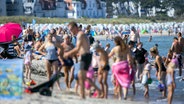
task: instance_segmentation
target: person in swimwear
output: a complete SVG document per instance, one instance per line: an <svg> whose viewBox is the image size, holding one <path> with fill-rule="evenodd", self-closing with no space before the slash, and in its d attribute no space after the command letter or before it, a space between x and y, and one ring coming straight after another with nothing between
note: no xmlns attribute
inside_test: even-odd
<svg viewBox="0 0 184 104"><path fill-rule="evenodd" d="M175 53L178 59L179 64L178 69L179 67L179 76L182 76L182 67L183 69L182 57L181 52L182 54L182 47L179 42L177 37L175 37L174 36L173 41L171 48L172 52Z"/></svg>
<svg viewBox="0 0 184 104"><path fill-rule="evenodd" d="M176 89L175 78L175 70L178 66L178 62L177 58L173 58L168 65L167 70L167 81L168 93L167 97L168 101L168 104L171 104L172 102L174 91L175 87Z"/></svg>
<svg viewBox="0 0 184 104"><path fill-rule="evenodd" d="M130 40L130 41L134 43L134 46L138 43L140 42L140 37L139 32L137 32L134 26L132 28L131 26L130 36L129 34Z"/></svg>
<svg viewBox="0 0 184 104"><path fill-rule="evenodd" d="M53 74L60 72L58 70L58 60L62 62L64 61L62 61L63 55L63 51L61 50L63 50L62 46L58 43L56 42L55 44L52 40L53 36L49 33L47 36L47 42L46 42L39 48L39 52L43 55L44 55L46 60L45 59L46 67L46 68L48 80L50 80L52 72L50 71L53 71ZM59 88L61 90L59 83L59 79L57 82L58 89ZM46 51L43 51L44 50Z"/></svg>
<svg viewBox="0 0 184 104"><path fill-rule="evenodd" d="M100 46L96 41L93 45L93 49L99 54L99 62L98 66L99 64L98 69L98 80L100 84L100 87L102 91L102 96L100 97L105 98L107 99L108 91L108 85L107 83L108 73L110 69L110 67L108 61L108 55L106 51L100 47Z"/></svg>
<svg viewBox="0 0 184 104"><path fill-rule="evenodd" d="M113 48L108 56L110 57L115 56L116 58L116 60L112 67L112 71L115 79L116 81L116 85L118 88L118 96L120 101L122 98L122 86L123 88L123 93L125 101L127 99L128 89L129 86L131 81L130 82L129 69L133 67L132 64L132 59L129 47L125 43L121 37L117 36L114 38L114 42L116 46Z"/></svg>
<svg viewBox="0 0 184 104"><path fill-rule="evenodd" d="M150 50L151 56L155 58L155 62L154 60L155 64L155 67L157 71L156 70L156 74L158 81L159 81L163 84L164 84L165 87L163 91L162 92L162 97L165 98L166 96L166 69L163 61L161 56L160 56L157 48L156 47L152 47Z"/></svg>
<svg viewBox="0 0 184 104"><path fill-rule="evenodd" d="M102 94L101 93L100 89L98 88L92 80L86 77L86 72L87 72L89 67L91 63L92 55L90 52L90 45L88 37L83 33L85 32L79 31L79 30L78 26L76 22L71 22L68 24L68 28L72 34L73 35L77 35L77 39L75 40L77 40L76 47L70 51L69 52L65 52L64 57L66 58L72 55L74 55L78 53L79 57L80 66L80 70L78 75L79 79L80 89L80 95L81 99L85 99L85 91L84 84L85 80L88 80L90 84L91 85L95 87L95 89L97 89L99 94L98 95Z"/></svg>
<svg viewBox="0 0 184 104"><path fill-rule="evenodd" d="M69 89L73 80L73 76L71 75L70 81L68 81L69 77L69 72L72 72L72 67L74 63L72 57L74 56L69 56L66 60L66 58L63 59L64 65L63 63L63 68L65 76L65 82L68 89ZM73 49L74 47L74 45L70 42L70 38L69 35L64 35L63 40L64 38L64 42L60 45L63 47L64 51L64 53L69 51Z"/></svg>
<svg viewBox="0 0 184 104"><path fill-rule="evenodd" d="M147 98L149 97L149 92L148 79L151 78L150 72L151 68L151 67L150 63L146 60L145 62L145 66L143 71L141 75L139 76L141 76L142 84L143 84L145 88L144 97Z"/></svg>
<svg viewBox="0 0 184 104"><path fill-rule="evenodd" d="M134 47L134 43L130 41L129 40L128 46L129 46L132 57L132 63L133 61L132 65L133 63L133 68L135 68L135 69L131 69L131 75L130 73L132 84L133 93L135 96L136 92L135 81L136 66L135 55L134 51L137 49Z"/></svg>

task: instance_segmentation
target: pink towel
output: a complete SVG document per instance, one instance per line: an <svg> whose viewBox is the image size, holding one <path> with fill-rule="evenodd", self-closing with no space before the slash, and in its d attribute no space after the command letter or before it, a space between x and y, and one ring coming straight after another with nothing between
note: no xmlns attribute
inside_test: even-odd
<svg viewBox="0 0 184 104"><path fill-rule="evenodd" d="M131 78L130 80L129 70L129 68L130 70L129 65L127 61L122 61L120 62L114 63L112 66L112 72L114 75L116 80L116 84L120 84L123 88L124 87L128 88L130 86Z"/></svg>

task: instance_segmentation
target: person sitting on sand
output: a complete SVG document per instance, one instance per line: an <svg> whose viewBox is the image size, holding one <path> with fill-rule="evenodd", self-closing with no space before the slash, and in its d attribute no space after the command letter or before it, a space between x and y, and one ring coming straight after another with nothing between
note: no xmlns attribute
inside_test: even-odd
<svg viewBox="0 0 184 104"><path fill-rule="evenodd" d="M9 44L8 49L8 54L12 56L13 58L17 57L21 57L21 47L17 40L16 41L16 36L14 35L12 35L12 39L13 43Z"/></svg>

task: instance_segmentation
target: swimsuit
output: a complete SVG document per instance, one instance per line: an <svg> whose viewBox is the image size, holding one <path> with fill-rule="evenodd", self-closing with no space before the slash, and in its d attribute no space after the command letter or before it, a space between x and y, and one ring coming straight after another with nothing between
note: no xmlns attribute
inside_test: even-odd
<svg viewBox="0 0 184 104"><path fill-rule="evenodd" d="M106 65L103 69L103 70L108 71L110 70L110 66L108 65Z"/></svg>
<svg viewBox="0 0 184 104"><path fill-rule="evenodd" d="M91 63L92 58L92 54L90 53L86 53L82 55L81 56L80 65L80 69L87 70L88 70L89 67Z"/></svg>
<svg viewBox="0 0 184 104"><path fill-rule="evenodd" d="M162 66L161 72L162 71L166 72L166 69L163 63L161 64ZM155 65L157 71L157 73L159 68L156 62Z"/></svg>
<svg viewBox="0 0 184 104"><path fill-rule="evenodd" d="M55 46L53 45L54 46L50 46L46 47L46 51L47 53L45 57L45 60L46 58L49 62L51 64L56 61L58 61L58 59L57 50Z"/></svg>
<svg viewBox="0 0 184 104"><path fill-rule="evenodd" d="M63 59L64 63L64 66L73 66L74 62L73 62L72 58L66 58L68 59Z"/></svg>

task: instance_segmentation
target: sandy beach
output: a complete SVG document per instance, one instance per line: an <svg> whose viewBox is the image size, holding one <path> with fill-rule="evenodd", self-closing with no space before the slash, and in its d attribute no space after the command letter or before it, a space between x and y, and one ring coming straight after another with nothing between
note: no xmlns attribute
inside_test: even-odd
<svg viewBox="0 0 184 104"><path fill-rule="evenodd" d="M140 84L136 84L137 92L135 96L133 96L132 89L131 87L129 90L128 98L126 101L124 100L119 101L117 98L114 98L112 86L112 83L110 83L110 74L109 76L108 81L109 87L110 85L109 90L108 99L104 99L92 98L87 97L85 100L81 100L79 97L79 95L75 94L74 89L73 89L75 81L73 81L72 86L72 87L69 92L68 90L67 92L66 87L64 81L64 77L60 78L60 85L62 89L62 91L59 91L55 84L51 97L43 96L38 93L31 94L23 93L22 98L23 99L15 100L0 100L0 104L75 104L114 104L112 103L121 104L125 104L123 103L130 104L159 104L157 103L167 104L167 99L159 100L158 99L161 95L159 91L154 89L150 89L150 99L145 99L143 96L143 86L140 86ZM44 65L43 61L35 61L33 62L38 64L34 65L34 74L32 74L32 78L36 81L37 85L42 82L47 81L47 76L46 78L44 71L45 73ZM178 94L176 93L179 92L180 92L180 90L176 90L175 92L173 104L182 104L183 101L184 103L184 100L182 100L182 96L184 96L182 93ZM105 36L100 36L102 35L98 36L95 36L95 39L101 40L105 39ZM141 38L143 36L148 36L151 34L141 34ZM158 34L152 34L152 36L160 36L160 34L156 33ZM184 86L180 86L179 88L181 89L184 88ZM167 33L165 32L161 35L167 35ZM110 61L110 65L113 63L111 59ZM178 79L177 82L178 83L179 83ZM26 87L25 84L24 87Z"/></svg>
<svg viewBox="0 0 184 104"><path fill-rule="evenodd" d="M124 103L131 104L148 104L145 102L141 101L137 102L135 101L131 101L132 99L130 98L129 97L127 101L122 100L122 101L117 100L119 99L110 98L106 100L104 99L91 98L87 97L86 100L81 100L77 94L76 95L72 88L70 91L66 91L65 88L62 88L62 91L58 91L58 88L57 90L56 85L54 85L54 89L51 97L43 96L38 93L31 94L23 93L22 98L23 99L17 100L2 100L1 99L0 104L74 104L72 103L79 104L114 104L112 103L116 102L116 104L120 104ZM38 84L47 80L46 76L43 76L32 74L32 77L37 83ZM63 79L62 77L60 80L61 85L62 84L64 84ZM109 96L113 94L112 90L111 92L110 90Z"/></svg>

